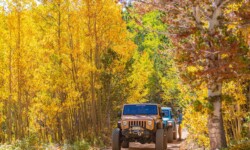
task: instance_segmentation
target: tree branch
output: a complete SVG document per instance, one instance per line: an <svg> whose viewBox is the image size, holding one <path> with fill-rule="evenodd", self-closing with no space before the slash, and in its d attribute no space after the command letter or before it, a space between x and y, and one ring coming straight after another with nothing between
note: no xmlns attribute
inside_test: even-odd
<svg viewBox="0 0 250 150"><path fill-rule="evenodd" d="M193 9L193 16L196 22L197 27L202 30L203 29L202 24L200 17L199 8L198 6L194 6Z"/></svg>

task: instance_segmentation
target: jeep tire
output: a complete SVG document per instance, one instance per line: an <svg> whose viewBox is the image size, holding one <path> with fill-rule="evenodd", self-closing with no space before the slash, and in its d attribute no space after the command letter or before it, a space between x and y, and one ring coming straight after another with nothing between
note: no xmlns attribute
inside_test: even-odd
<svg viewBox="0 0 250 150"><path fill-rule="evenodd" d="M121 147L124 148L129 148L129 142L128 141L124 141L121 143Z"/></svg>
<svg viewBox="0 0 250 150"><path fill-rule="evenodd" d="M168 133L167 132L168 137L167 135L168 139L168 142L171 143L173 142L173 135L174 137L173 133L174 135L173 131L173 127L169 127L167 131Z"/></svg>
<svg viewBox="0 0 250 150"><path fill-rule="evenodd" d="M156 138L155 149L158 150L166 150L167 148L166 133L165 135L164 129L157 129L156 134Z"/></svg>
<svg viewBox="0 0 250 150"><path fill-rule="evenodd" d="M118 128L117 128L113 130L112 135L112 150L121 150L120 134L120 129Z"/></svg>

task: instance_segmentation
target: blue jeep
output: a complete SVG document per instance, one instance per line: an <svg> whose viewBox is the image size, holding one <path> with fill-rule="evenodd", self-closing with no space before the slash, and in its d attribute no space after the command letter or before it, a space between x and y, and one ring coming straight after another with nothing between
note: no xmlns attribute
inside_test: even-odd
<svg viewBox="0 0 250 150"><path fill-rule="evenodd" d="M169 107L162 107L162 111L164 114L163 119L162 117L163 121L164 127L167 132L168 140L168 142L174 142L172 141L177 139L177 132L176 123L173 117L172 109Z"/></svg>

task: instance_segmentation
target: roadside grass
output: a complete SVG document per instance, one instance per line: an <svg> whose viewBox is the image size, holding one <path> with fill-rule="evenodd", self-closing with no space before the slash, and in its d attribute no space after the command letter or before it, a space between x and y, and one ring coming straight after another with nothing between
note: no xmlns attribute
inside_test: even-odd
<svg viewBox="0 0 250 150"><path fill-rule="evenodd" d="M250 150L250 139L249 138L245 138L240 141L235 141L230 143L228 147L229 148L220 149L223 150Z"/></svg>
<svg viewBox="0 0 250 150"><path fill-rule="evenodd" d="M103 141L105 141L105 137L101 136L96 137L92 136L85 139L83 139L76 141L71 142L67 141L65 141L62 143L44 143L40 141L42 140L38 138L36 134L32 134L28 137L24 138L21 140L17 140L11 143L0 143L0 150L96 150L102 148L106 148L104 147L108 144Z"/></svg>
<svg viewBox="0 0 250 150"><path fill-rule="evenodd" d="M51 143L45 144L33 143L29 143L29 141L27 140L23 140L21 141L19 140L15 142L10 144L4 144L0 145L0 150L90 150L97 149L92 147L91 147L89 143L84 140L80 141L77 141L72 144L66 143L62 144L62 145Z"/></svg>
<svg viewBox="0 0 250 150"><path fill-rule="evenodd" d="M231 150L250 150L250 141L246 141L248 142L245 142L235 145L228 149Z"/></svg>

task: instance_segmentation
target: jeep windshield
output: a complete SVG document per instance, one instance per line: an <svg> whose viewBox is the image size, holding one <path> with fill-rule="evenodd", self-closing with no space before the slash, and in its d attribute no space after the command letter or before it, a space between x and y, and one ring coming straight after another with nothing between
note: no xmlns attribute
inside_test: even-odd
<svg viewBox="0 0 250 150"><path fill-rule="evenodd" d="M165 117L169 118L170 114L169 115L170 111L168 110L162 110L163 114L164 112L164 117Z"/></svg>
<svg viewBox="0 0 250 150"><path fill-rule="evenodd" d="M124 106L123 115L156 115L158 114L157 105L126 105Z"/></svg>

